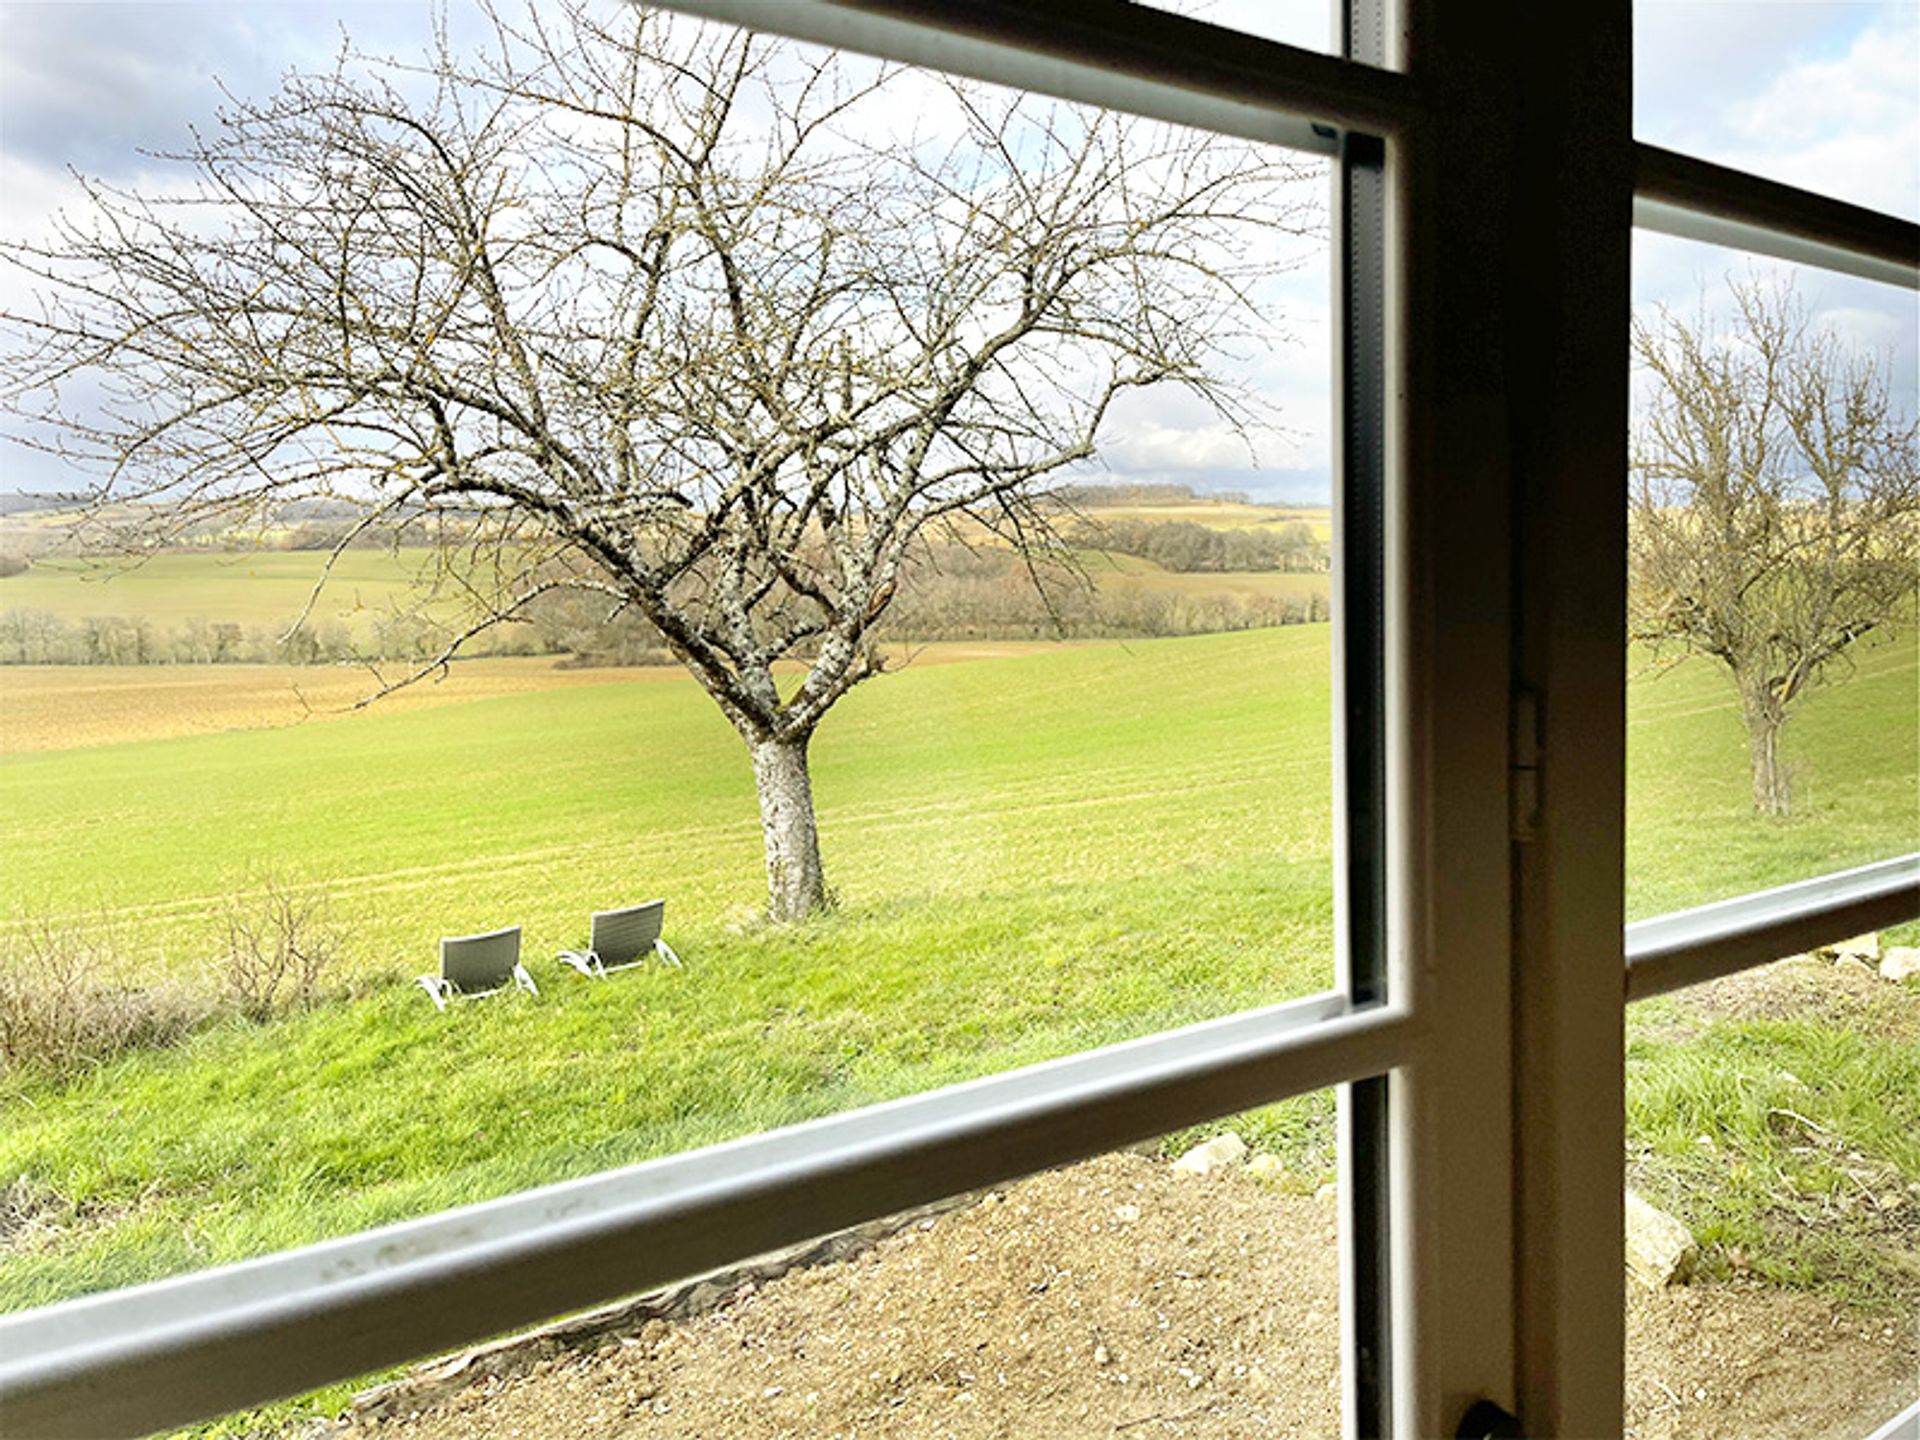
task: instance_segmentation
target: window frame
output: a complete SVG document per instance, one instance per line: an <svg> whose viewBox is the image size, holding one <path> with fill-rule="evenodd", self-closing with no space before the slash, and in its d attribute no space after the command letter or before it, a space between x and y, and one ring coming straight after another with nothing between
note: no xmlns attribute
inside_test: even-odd
<svg viewBox="0 0 1920 1440"><path fill-rule="evenodd" d="M1627 257L1634 222L1920 286L1920 226L1632 141L1630 0L1569 7L1467 6L1412 0L1384 10L1377 54L1351 50L1357 1L1341 18L1351 58L1321 55L1113 0L1040 7L993 0L674 0L676 9L1349 160L1358 134L1383 157L1381 474L1382 939L1356 956L1347 912L1367 900L1342 891L1342 990L290 1252L0 1318L0 1405L12 1426L43 1434L140 1434L347 1377L925 1202L1300 1092L1376 1076L1371 1122L1343 1106L1347 1132L1384 1135L1389 1385L1377 1415L1348 1386L1348 1434L1450 1435L1473 1400L1494 1400L1536 1435L1618 1433L1623 1359L1621 1226L1624 1007L1629 998L1762 962L1790 935L1799 947L1920 914L1920 855L1859 884L1831 878L1623 927L1624 635ZM1346 1158L1343 1272L1377 1236ZM1349 1351L1364 1344L1347 1305Z"/></svg>

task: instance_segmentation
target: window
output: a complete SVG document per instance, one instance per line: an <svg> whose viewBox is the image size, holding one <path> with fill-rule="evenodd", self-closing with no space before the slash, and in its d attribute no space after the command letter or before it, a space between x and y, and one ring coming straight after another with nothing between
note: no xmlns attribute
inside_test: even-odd
<svg viewBox="0 0 1920 1440"><path fill-rule="evenodd" d="M1332 157L1341 169L1335 247L1345 372L1340 377L1343 622L1337 664L1339 986L1333 991L231 1267L0 1320L0 1389L12 1424L131 1433L311 1386L964 1190L1320 1087L1343 1084L1347 1427L1354 1434L1452 1435L1476 1400L1513 1412L1532 1435L1615 1433L1622 1415L1622 1231L1624 1001L1920 911L1914 859L1636 927L1623 944L1625 426L1630 222L1813 258L1913 286L1915 227L1631 142L1629 18L1623 3L1525 19L1417 0L1392 17L1355 5L1339 60L1110 2L1057 15L1021 6L790 4L775 8L702 0L687 10Z"/></svg>

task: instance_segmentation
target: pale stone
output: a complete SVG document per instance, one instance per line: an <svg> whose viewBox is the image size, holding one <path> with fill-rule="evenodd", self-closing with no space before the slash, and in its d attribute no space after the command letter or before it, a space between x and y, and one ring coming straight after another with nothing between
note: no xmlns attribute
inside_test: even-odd
<svg viewBox="0 0 1920 1440"><path fill-rule="evenodd" d="M1285 1164L1278 1156L1263 1152L1253 1156L1246 1165L1245 1172L1249 1177L1265 1181L1275 1181L1285 1177L1288 1173Z"/></svg>
<svg viewBox="0 0 1920 1440"><path fill-rule="evenodd" d="M1870 932L1841 941L1828 948L1838 957L1851 956L1870 961L1879 959L1881 954L1880 938L1877 932Z"/></svg>
<svg viewBox="0 0 1920 1440"><path fill-rule="evenodd" d="M1688 1281L1697 1260L1697 1248L1685 1225L1628 1190L1626 1194L1626 1256L1629 1273L1642 1284L1654 1289Z"/></svg>
<svg viewBox="0 0 1920 1440"><path fill-rule="evenodd" d="M1879 973L1883 979L1897 982L1920 975L1920 948L1910 947L1890 947L1881 959Z"/></svg>
<svg viewBox="0 0 1920 1440"><path fill-rule="evenodd" d="M1876 973L1874 967L1865 960L1855 955L1847 954L1840 956L1835 962L1834 968L1839 971L1857 974L1872 978Z"/></svg>
<svg viewBox="0 0 1920 1440"><path fill-rule="evenodd" d="M1248 1148L1243 1140L1234 1132L1228 1131L1191 1149L1174 1162L1174 1169L1184 1173L1207 1175L1243 1163L1247 1156Z"/></svg>

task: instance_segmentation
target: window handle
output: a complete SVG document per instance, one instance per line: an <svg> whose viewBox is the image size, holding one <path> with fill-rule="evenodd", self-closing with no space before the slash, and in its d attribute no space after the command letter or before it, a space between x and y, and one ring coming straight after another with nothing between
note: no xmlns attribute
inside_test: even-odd
<svg viewBox="0 0 1920 1440"><path fill-rule="evenodd" d="M1463 1417L1456 1433L1456 1440L1525 1440L1518 1419L1499 1405L1483 1398L1475 1402Z"/></svg>

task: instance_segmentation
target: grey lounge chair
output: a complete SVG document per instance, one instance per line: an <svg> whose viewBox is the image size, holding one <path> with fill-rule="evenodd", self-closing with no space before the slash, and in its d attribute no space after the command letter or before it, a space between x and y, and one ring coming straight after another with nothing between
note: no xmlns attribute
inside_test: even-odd
<svg viewBox="0 0 1920 1440"><path fill-rule="evenodd" d="M497 931L462 937L441 938L439 973L419 976L416 981L443 1013L453 998L475 998L496 993L512 985L537 996L537 986L520 962L521 928L516 925Z"/></svg>
<svg viewBox="0 0 1920 1440"><path fill-rule="evenodd" d="M589 978L603 978L607 973L641 965L651 953L682 969L682 962L661 936L665 900L654 900L634 906L592 914L589 948L584 951L563 951L556 957Z"/></svg>

